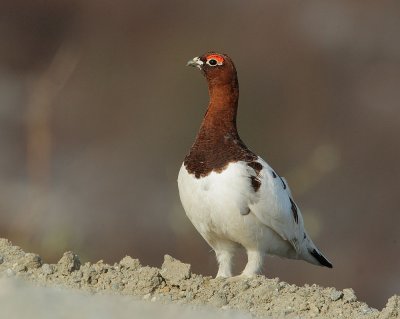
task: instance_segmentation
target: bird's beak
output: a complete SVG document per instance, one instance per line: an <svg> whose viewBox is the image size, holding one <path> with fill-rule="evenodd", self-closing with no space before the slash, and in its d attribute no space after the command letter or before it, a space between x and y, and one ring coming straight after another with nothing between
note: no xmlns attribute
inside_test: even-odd
<svg viewBox="0 0 400 319"><path fill-rule="evenodd" d="M194 59L188 61L186 65L189 66L196 67L200 69L203 67L201 66L205 63L198 57L197 57L193 58Z"/></svg>

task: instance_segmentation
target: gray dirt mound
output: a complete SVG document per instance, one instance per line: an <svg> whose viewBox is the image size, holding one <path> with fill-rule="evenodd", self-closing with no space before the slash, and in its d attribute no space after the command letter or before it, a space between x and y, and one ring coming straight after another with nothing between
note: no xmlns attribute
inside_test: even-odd
<svg viewBox="0 0 400 319"><path fill-rule="evenodd" d="M185 264L166 254L161 269L141 265L139 260L127 256L118 263L111 265L106 264L102 261L93 264L89 263L81 264L77 255L71 252L66 252L57 264L45 264L38 255L24 252L21 248L14 246L7 239L0 239L0 273L9 277L19 277L45 286L60 286L79 289L92 293L102 292L121 295L130 295L153 302L212 306L221 309L232 309L244 311L257 317L294 318L400 318L400 296L394 296L389 299L385 308L380 312L364 303L358 301L352 289L337 290L333 288L323 288L315 285L299 287L274 279L270 279L260 276L251 279L233 280L214 279L191 273L189 264Z"/></svg>

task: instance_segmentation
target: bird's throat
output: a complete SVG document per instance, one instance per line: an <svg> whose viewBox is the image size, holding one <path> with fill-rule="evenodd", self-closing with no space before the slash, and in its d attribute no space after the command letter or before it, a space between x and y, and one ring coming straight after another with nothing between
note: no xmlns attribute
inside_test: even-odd
<svg viewBox="0 0 400 319"><path fill-rule="evenodd" d="M236 120L239 94L239 90L237 82L221 85L209 85L209 93L210 99L208 108L203 120L202 129L218 128L221 133L236 131Z"/></svg>

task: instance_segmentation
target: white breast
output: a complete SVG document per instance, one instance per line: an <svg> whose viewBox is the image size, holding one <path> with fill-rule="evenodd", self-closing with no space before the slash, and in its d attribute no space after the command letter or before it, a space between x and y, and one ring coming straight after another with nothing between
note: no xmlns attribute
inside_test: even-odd
<svg viewBox="0 0 400 319"><path fill-rule="evenodd" d="M181 200L184 208L188 216L198 230L203 233L204 228L215 228L218 224L220 228L225 223L227 223L227 219L245 212L247 208L246 201L246 195L250 188L249 180L241 177L246 175L245 165L231 164L221 173L212 172L205 177L196 179L193 174L189 174L183 164L178 177L178 184ZM218 229L213 230L218 232Z"/></svg>
<svg viewBox="0 0 400 319"><path fill-rule="evenodd" d="M181 167L178 178L179 193L185 212L195 227L212 247L218 244L218 240L228 240L240 244L248 249L261 249L268 253L283 255L292 247L277 234L274 230L262 223L258 217L249 210L259 199L259 194L252 189L250 177L255 171L245 163L241 162L232 163L221 173L212 172L205 177L195 178L194 174L189 174L184 165ZM271 201L279 201L278 196L269 196ZM269 183L267 173L262 182ZM271 207L276 207L279 203L271 203ZM269 189L273 191L273 182Z"/></svg>

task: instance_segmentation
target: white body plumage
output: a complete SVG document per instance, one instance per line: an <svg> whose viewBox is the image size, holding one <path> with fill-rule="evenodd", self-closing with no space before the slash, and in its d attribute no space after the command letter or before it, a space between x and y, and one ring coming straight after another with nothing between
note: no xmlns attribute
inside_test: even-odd
<svg viewBox="0 0 400 319"><path fill-rule="evenodd" d="M279 177L267 163L260 158L256 161L262 165L261 171L257 172L244 161L230 163L222 172L212 172L204 177L196 178L193 174L189 174L185 166L181 167L178 178L179 193L185 212L197 230L215 251L220 266L217 276L226 277L231 277L231 261L237 247L243 246L248 254L248 264L241 275L250 276L261 272L265 253L293 259L302 259L314 264L321 265L309 252L317 249L305 231L303 220L300 210L296 207L296 216L294 216L292 205L290 190L285 180ZM250 181L252 176L257 178L261 183L260 187L256 192Z"/></svg>

